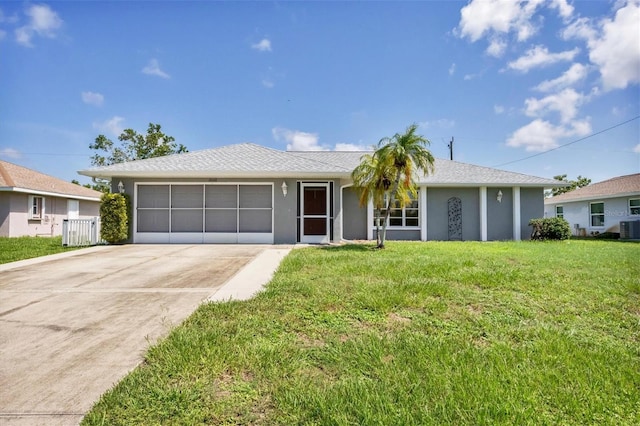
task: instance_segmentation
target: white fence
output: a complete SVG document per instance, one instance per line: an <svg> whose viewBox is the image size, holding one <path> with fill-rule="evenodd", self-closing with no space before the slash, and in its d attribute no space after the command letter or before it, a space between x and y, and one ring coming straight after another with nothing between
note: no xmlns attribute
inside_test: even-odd
<svg viewBox="0 0 640 426"><path fill-rule="evenodd" d="M90 246L105 243L100 237L100 217L95 217L90 219L67 219L63 220L62 242L63 246Z"/></svg>

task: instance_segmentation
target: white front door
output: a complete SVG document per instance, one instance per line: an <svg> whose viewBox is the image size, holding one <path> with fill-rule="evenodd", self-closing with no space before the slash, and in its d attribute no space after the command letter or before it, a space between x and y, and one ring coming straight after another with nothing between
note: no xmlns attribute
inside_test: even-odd
<svg viewBox="0 0 640 426"><path fill-rule="evenodd" d="M301 242L318 244L325 243L329 243L330 239L329 233L330 227L329 207L330 203L329 183L302 183L301 200L302 211Z"/></svg>

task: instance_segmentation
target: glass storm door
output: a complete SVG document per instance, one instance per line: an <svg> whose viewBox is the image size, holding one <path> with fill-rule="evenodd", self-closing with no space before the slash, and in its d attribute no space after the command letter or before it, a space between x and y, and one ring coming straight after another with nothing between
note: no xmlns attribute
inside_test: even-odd
<svg viewBox="0 0 640 426"><path fill-rule="evenodd" d="M302 225L301 242L306 243L329 243L329 196L328 183L314 183L312 184L303 184L302 189Z"/></svg>

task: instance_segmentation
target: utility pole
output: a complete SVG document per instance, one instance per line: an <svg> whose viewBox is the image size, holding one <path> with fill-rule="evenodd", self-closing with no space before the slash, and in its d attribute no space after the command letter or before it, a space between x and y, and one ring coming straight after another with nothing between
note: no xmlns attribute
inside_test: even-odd
<svg viewBox="0 0 640 426"><path fill-rule="evenodd" d="M453 151L454 137L452 136L450 143L449 142L448 146L450 153L450 160L453 160Z"/></svg>

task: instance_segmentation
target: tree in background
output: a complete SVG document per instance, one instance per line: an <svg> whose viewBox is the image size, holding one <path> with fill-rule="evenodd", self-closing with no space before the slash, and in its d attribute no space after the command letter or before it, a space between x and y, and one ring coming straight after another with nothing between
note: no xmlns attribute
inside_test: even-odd
<svg viewBox="0 0 640 426"><path fill-rule="evenodd" d="M579 188L587 186L591 183L591 179L578 175L577 180L567 180L567 174L557 175L553 177L556 180L566 182L570 185L566 187L557 188L553 188L550 193L550 196L554 196L559 195L563 193L569 192Z"/></svg>
<svg viewBox="0 0 640 426"><path fill-rule="evenodd" d="M146 134L140 134L132 129L125 129L117 139L122 143L118 146L104 135L99 135L89 147L97 152L91 158L92 165L97 166L105 166L130 161L163 156L172 154L188 152L188 149L184 145L175 143L175 138L167 135L161 131L161 125L150 123Z"/></svg>
<svg viewBox="0 0 640 426"><path fill-rule="evenodd" d="M88 184L81 185L79 181L75 179L74 178L71 182L71 183L87 188L106 193L110 192L110 190L108 186L100 184Z"/></svg>
<svg viewBox="0 0 640 426"><path fill-rule="evenodd" d="M396 133L392 138L382 138L372 156L364 156L362 162L353 172L354 185L361 195L360 201L373 199L374 203L384 207L384 215L382 219L382 229L378 234L378 248L384 248L386 237L386 232L392 208L402 208L410 204L412 199L417 198L417 187L415 183L413 174L419 170L425 175L433 171L434 157L427 147L430 143L427 139L416 133L418 125L414 124L407 128L403 134Z"/></svg>

